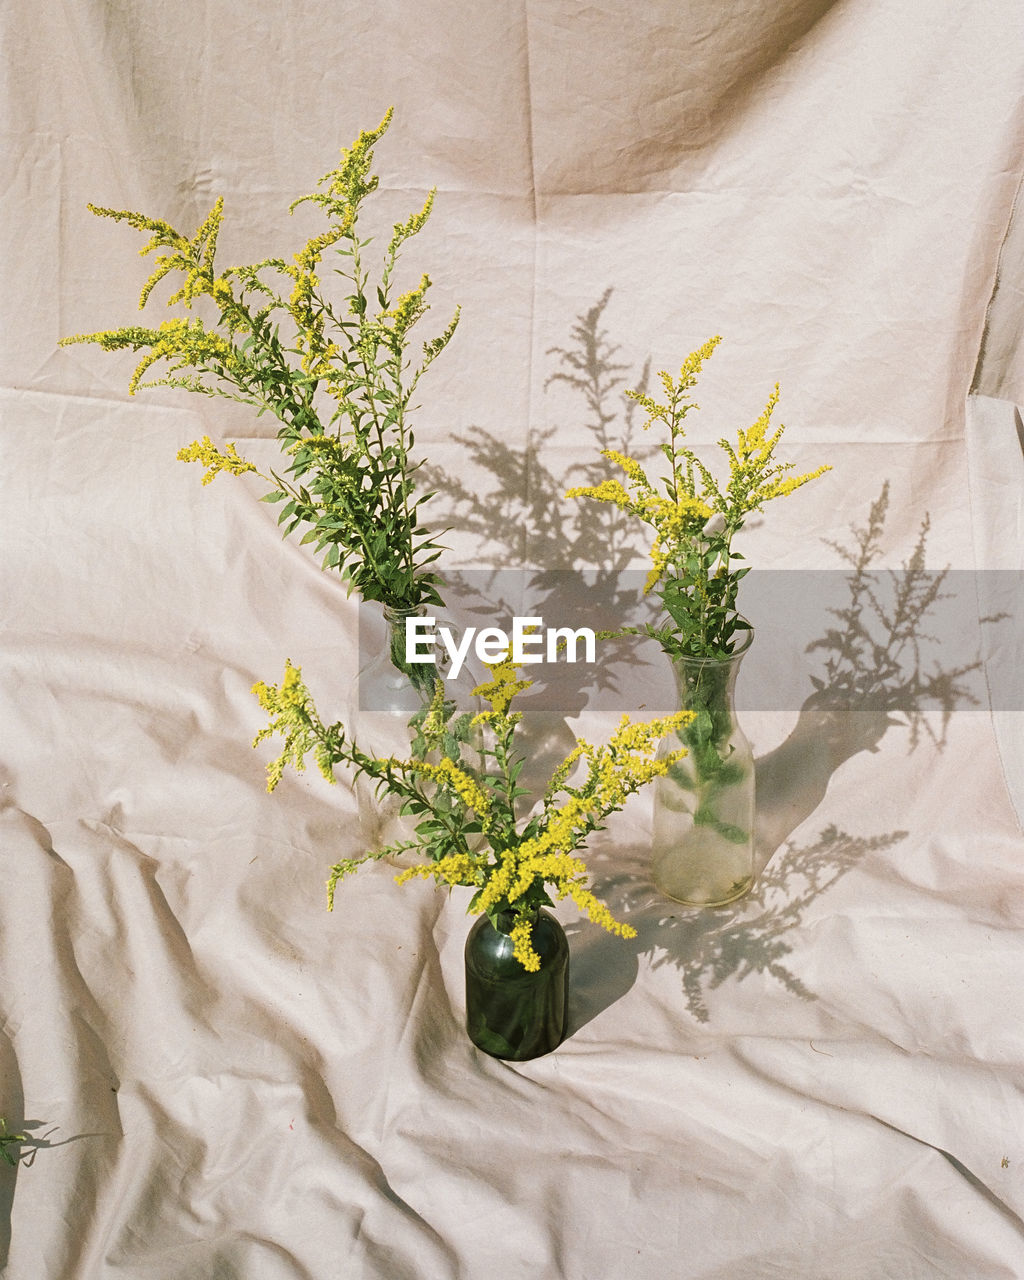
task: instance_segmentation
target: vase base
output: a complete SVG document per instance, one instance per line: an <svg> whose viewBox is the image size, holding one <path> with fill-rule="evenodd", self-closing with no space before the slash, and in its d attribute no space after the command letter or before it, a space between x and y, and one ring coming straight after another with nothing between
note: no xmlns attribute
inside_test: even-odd
<svg viewBox="0 0 1024 1280"><path fill-rule="evenodd" d="M721 894L706 893L702 895L699 891L673 890L655 880L655 886L660 892L673 901L694 909L714 909L731 905L749 894L754 886L754 877L750 876L744 880L736 882L725 892Z"/></svg>
<svg viewBox="0 0 1024 1280"><path fill-rule="evenodd" d="M549 1054L561 1044L564 1038L564 1034L554 1043L546 1043L540 1047L524 1050L511 1047L498 1045L491 1039L483 1036L484 1044L472 1034L471 1030L467 1028L470 1041L477 1048L491 1057L501 1061L518 1062L531 1061Z"/></svg>

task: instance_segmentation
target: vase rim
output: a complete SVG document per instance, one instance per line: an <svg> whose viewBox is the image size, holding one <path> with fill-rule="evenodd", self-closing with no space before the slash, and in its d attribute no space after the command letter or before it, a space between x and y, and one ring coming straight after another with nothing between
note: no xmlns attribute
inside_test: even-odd
<svg viewBox="0 0 1024 1280"><path fill-rule="evenodd" d="M506 909L495 913L495 919L483 912L484 918L491 920L492 927L496 927L497 931L504 933L509 932L494 921L508 917L513 917L520 913L530 919L532 923L536 923L541 914L545 914L544 909L540 906L525 911L517 912L516 906L511 906Z"/></svg>
<svg viewBox="0 0 1024 1280"><path fill-rule="evenodd" d="M422 605L402 606L395 606L383 604L383 617L389 622L397 619L419 615L422 611Z"/></svg>
<svg viewBox="0 0 1024 1280"><path fill-rule="evenodd" d="M736 615L739 620L746 624L745 638L733 651L723 657L708 655L685 654L671 655L672 661L698 665L712 665L727 666L745 655L753 642L755 631L753 627L746 619Z"/></svg>

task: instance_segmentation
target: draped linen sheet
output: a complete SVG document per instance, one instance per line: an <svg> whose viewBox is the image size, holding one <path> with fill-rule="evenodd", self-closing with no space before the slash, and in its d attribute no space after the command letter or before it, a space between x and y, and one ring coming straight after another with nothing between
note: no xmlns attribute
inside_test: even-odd
<svg viewBox="0 0 1024 1280"><path fill-rule="evenodd" d="M1020 633L1024 248L1017 194L1024 168L1024 37L1017 0L718 0L283 2L12 1L0 15L4 64L0 388L0 1116L25 1139L16 1169L0 1163L0 1267L11 1280L602 1277L1009 1280L1024 1273L1024 877ZM224 476L206 489L174 453L205 433L273 466L274 424L233 403L164 390L126 395L132 361L58 338L130 323L147 268L132 230L90 217L85 203L141 210L191 232L223 194L222 262L288 255L320 228L311 210L286 211L394 103L366 218L382 236L438 186L433 218L402 261L409 283L432 276L427 338L462 304L460 331L421 386L416 445L430 466L436 527L450 526L442 572L606 569L612 551L581 537L578 507L561 496L602 446L647 443L621 395L720 332L687 427L699 450L755 420L778 380L785 460L834 470L751 523L740 545L769 586L750 595L759 638L743 672L739 704L758 759L760 883L751 898L721 912L691 912L658 896L648 876L650 796L635 798L590 845L595 884L638 937L613 939L559 904L572 949L570 1035L550 1057L510 1065L476 1051L462 1029L466 891L395 885L385 864L345 881L327 915L326 870L361 849L352 783L290 773L272 797L250 740L265 720L249 689L295 661L330 719L344 715L359 661L357 602L293 540L283 542L259 484ZM824 710L804 665L829 650L829 628L801 630L781 584L845 590L858 537L871 527L873 570L949 572L954 614L916 616L919 656L899 678L854 663L876 701ZM536 754L638 712L660 658L647 650L617 667L613 692L586 690L527 726Z"/></svg>

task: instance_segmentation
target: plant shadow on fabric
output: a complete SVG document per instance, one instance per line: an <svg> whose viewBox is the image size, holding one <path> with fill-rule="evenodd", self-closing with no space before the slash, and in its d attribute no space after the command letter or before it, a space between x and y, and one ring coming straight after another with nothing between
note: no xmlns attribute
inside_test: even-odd
<svg viewBox="0 0 1024 1280"><path fill-rule="evenodd" d="M977 701L965 678L980 669L980 661L945 667L925 660L930 615L945 595L948 572L924 569L929 520L923 518L914 550L902 569L881 573L871 567L882 554L890 483L885 482L865 525L851 527L852 546L826 541L852 568L846 580L849 599L844 606L828 610L836 621L806 651L826 656L822 676L812 677L813 691L802 705L796 724L784 743L755 764L758 801L757 862L762 868L787 837L823 800L830 778L843 763L863 751L875 752L888 730L901 725L908 733L908 750L913 752L925 737L941 751L953 710ZM932 722L938 712L938 729Z"/></svg>
<svg viewBox="0 0 1024 1280"><path fill-rule="evenodd" d="M669 904L651 885L647 850L633 849L600 852L594 862L594 886L611 908L637 929L637 939L606 948L583 922L567 930L576 948L574 1031L624 994L635 981L640 956L650 956L653 968L671 965L681 970L687 1008L698 1022L710 1021L707 993L731 979L737 981L756 973L768 974L792 994L808 1001L816 997L786 961L794 946L789 939L814 899L827 892L869 854L885 854L909 835L905 830L855 836L829 823L814 840L784 843L789 835L819 807L833 772L859 752L876 751L888 730L902 725L912 752L925 738L941 750L952 711L976 700L964 680L980 663L926 667L923 651L929 615L942 597L946 573L924 570L928 521L924 519L913 554L902 569L886 573L890 593L883 598L872 565L881 553L889 489L886 482L863 528L853 527L853 548L830 543L850 565L847 605L830 611L838 624L808 646L808 651L825 653L824 678L816 678L793 731L779 748L757 761L757 850L761 875L755 893L733 909L697 913ZM940 713L937 730L928 709Z"/></svg>
<svg viewBox="0 0 1024 1280"><path fill-rule="evenodd" d="M545 380L545 389L563 383L584 400L587 416L573 426L573 440L592 434L598 453L589 462L572 464L563 475L556 475L542 462L541 452L557 433L556 428L534 431L521 449L476 426L453 438L465 447L473 469L488 472L496 483L484 492L475 492L455 477L426 464L423 477L447 502L447 524L451 530L472 536L479 549L477 560L541 566L534 584L543 587L545 570L593 569L616 588L615 576L645 549L637 542L635 522L616 508L587 505L568 506L562 499L567 486L578 481L595 485L618 474L615 465L598 451L615 448L645 459L656 450L638 443L634 422L634 404L617 393L630 367L616 358L620 348L610 342L602 321L613 290L609 290L571 326L571 346L548 348L559 367ZM634 385L645 391L649 380L650 363L648 359ZM448 579L458 581L458 573L448 572Z"/></svg>
<svg viewBox="0 0 1024 1280"><path fill-rule="evenodd" d="M680 971L687 1009L699 1023L711 1021L706 993L731 980L738 981L755 974L769 975L794 996L811 1001L815 995L785 961L793 948L786 935L799 926L806 908L871 853L889 851L909 833L896 831L871 837L854 837L830 824L812 842L788 845L764 872L754 893L736 908L697 913L672 904L654 889L649 872L649 850L637 847L598 854L592 861L595 885L605 901L637 930L637 938L604 946L585 920L565 928L573 947L574 1002L571 1010L570 1035L624 995L636 981L640 956L649 956L652 969L671 965Z"/></svg>
<svg viewBox="0 0 1024 1280"><path fill-rule="evenodd" d="M445 570L447 600L465 602L466 611L491 623L495 618L522 615L525 596L530 614L599 631L616 627L638 613L637 593L623 577L623 570L646 550L637 539L636 523L622 512L599 504L566 504L563 494L571 484L597 485L616 474L615 467L599 450L616 448L643 459L656 451L642 443L633 420L634 405L619 393L630 367L618 359L619 347L610 342L602 320L613 290L609 289L571 327L569 346L548 349L557 366L546 380L545 389L562 383L583 400L586 412L571 428L536 430L521 448L475 426L453 438L466 449L472 472L484 472L494 483L475 491L457 477L429 465L422 468L425 485L438 493L449 530L473 538L479 563L540 566L523 572ZM634 669L640 660L630 640L602 641L599 663L551 664L531 670L535 688L523 701L526 778L546 778L575 742L567 723L587 706L595 690L616 691L616 666ZM542 460L545 447L555 437L576 440L592 436L597 448L584 450L590 461L572 464L559 476ZM647 388L649 360L633 385Z"/></svg>
<svg viewBox="0 0 1024 1280"><path fill-rule="evenodd" d="M58 1143L48 1140L56 1128L50 1128L38 1137L33 1135L45 1128L45 1121L27 1120L17 1124L8 1124L5 1118L0 1117L0 1269L6 1265L10 1250L12 1210L19 1168L32 1168L38 1151L66 1145L86 1137L103 1136L98 1134L79 1134ZM10 1079L5 1077L5 1086L10 1087ZM8 1094L7 1101L13 1101Z"/></svg>

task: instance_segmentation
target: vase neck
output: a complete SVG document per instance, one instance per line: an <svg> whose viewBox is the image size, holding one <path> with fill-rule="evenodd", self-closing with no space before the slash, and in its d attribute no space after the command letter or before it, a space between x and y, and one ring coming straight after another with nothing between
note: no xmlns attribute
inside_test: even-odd
<svg viewBox="0 0 1024 1280"><path fill-rule="evenodd" d="M397 628L404 630L405 623L408 618L422 616L423 610L420 606L402 607L383 605L383 618L391 630Z"/></svg>
<svg viewBox="0 0 1024 1280"><path fill-rule="evenodd" d="M410 713L429 703L434 694L435 682L439 674L432 655L430 661L422 662L422 656L428 649L422 636L416 641L421 660L409 660L407 656L407 619L423 616L422 607L400 608L385 605L380 616L383 626L375 618L367 639L372 645L372 657L363 670L374 683L393 683L397 681L399 686L407 686L417 694L409 708ZM365 702L360 705L366 710Z"/></svg>
<svg viewBox="0 0 1024 1280"><path fill-rule="evenodd" d="M704 699L714 697L732 700L740 666L753 641L753 631L748 631L734 652L723 657L686 655L672 655L671 659L674 677L682 706L686 707L695 695Z"/></svg>
<svg viewBox="0 0 1024 1280"><path fill-rule="evenodd" d="M517 920L517 911L510 909L496 913L491 919L492 926L496 931L506 935L510 934ZM535 926L540 914L539 907L521 914Z"/></svg>

